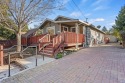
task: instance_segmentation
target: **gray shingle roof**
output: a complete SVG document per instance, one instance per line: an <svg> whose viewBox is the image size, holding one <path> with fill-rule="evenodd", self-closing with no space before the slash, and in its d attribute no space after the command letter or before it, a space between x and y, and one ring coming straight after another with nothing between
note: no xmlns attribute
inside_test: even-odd
<svg viewBox="0 0 125 83"><path fill-rule="evenodd" d="M27 33L22 35L22 37L27 37L31 35L36 32L39 28L34 28L36 29L32 29L27 32Z"/></svg>

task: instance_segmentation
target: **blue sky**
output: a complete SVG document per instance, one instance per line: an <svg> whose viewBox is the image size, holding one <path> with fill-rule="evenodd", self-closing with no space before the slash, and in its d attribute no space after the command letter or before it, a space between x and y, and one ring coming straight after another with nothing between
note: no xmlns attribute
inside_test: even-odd
<svg viewBox="0 0 125 83"><path fill-rule="evenodd" d="M65 4L65 9L61 10L57 10L49 16L46 18L49 18L54 19L56 16L61 15L69 17L78 19L83 20L85 21L85 17L89 18L88 19L88 22L94 24L95 26L100 25L103 27L104 26L106 26L108 29L111 28L111 27L115 22L116 17L118 14L122 6L125 5L125 0L74 0L75 2L79 7L83 14L81 14L81 13L78 9L73 3L72 0L63 0ZM83 15L84 13L84 17Z"/></svg>

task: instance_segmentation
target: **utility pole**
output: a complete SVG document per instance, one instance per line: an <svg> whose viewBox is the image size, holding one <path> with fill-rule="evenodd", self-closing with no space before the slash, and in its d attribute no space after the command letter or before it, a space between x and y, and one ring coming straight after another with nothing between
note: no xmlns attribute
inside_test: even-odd
<svg viewBox="0 0 125 83"><path fill-rule="evenodd" d="M88 18L86 18L86 23L89 23L87 22Z"/></svg>

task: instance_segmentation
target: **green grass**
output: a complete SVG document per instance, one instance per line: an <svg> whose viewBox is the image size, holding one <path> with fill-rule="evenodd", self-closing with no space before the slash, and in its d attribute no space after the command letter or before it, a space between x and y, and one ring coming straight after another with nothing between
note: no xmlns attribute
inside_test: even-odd
<svg viewBox="0 0 125 83"><path fill-rule="evenodd" d="M62 53L58 53L56 57L56 59L62 58L63 56L63 54Z"/></svg>

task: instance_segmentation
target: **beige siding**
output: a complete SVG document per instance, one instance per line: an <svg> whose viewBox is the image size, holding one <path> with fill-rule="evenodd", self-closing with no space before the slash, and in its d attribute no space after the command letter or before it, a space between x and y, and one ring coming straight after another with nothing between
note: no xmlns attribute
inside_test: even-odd
<svg viewBox="0 0 125 83"><path fill-rule="evenodd" d="M43 34L48 33L47 30L48 26L50 28L52 28L50 27L55 28L55 34L59 34L57 33L62 31L60 31L60 28L59 24L57 24L50 22L52 23L46 23L46 25L44 25L43 30Z"/></svg>

